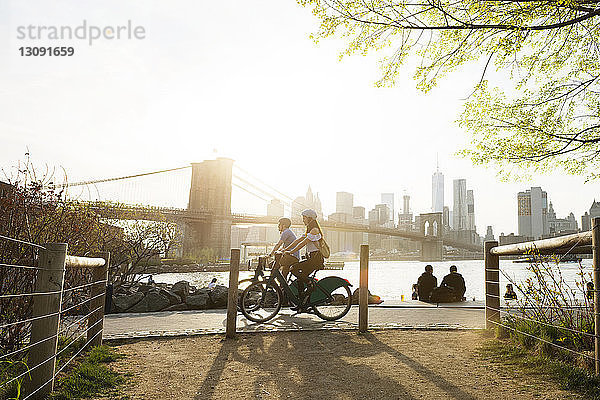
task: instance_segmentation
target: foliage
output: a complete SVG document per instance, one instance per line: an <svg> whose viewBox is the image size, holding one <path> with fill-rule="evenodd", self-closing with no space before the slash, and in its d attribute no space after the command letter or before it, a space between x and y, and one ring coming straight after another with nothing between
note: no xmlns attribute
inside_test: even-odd
<svg viewBox="0 0 600 400"><path fill-rule="evenodd" d="M486 343L480 350L480 354L489 360L505 364L513 369L518 368L524 373L528 375L535 374L540 374L558 383L562 389L575 391L582 394L589 399L600 400L600 378L596 377L586 369L575 366L570 363L554 359L549 357L534 353L520 346L515 346L514 342L507 341L495 340Z"/></svg>
<svg viewBox="0 0 600 400"><path fill-rule="evenodd" d="M570 283L564 279L559 263L560 258L546 259L537 254L533 256L531 264L527 266L531 276L521 283L507 276L509 280L520 294L520 299L514 302L509 302L502 322L508 327L506 334L524 348L532 349L541 355L575 363L584 368L593 369L594 329L593 305L587 296L586 284L591 278L589 272L585 272L583 266L579 263L578 281Z"/></svg>
<svg viewBox="0 0 600 400"><path fill-rule="evenodd" d="M420 89L428 92L444 76L468 64L481 64L482 74L472 82L474 92L466 104L459 122L471 135L471 144L461 153L477 164L493 163L505 177L511 176L515 165L537 171L545 171L558 166L571 173L597 178L598 157L600 138L600 104L598 96L600 70L598 38L600 31L598 2L589 0L423 1L390 2L383 0L360 1L352 0L297 0L300 5L310 8L320 22L319 30L312 35L315 41L339 35L348 43L343 55L365 54L373 50L384 50L381 79L377 82L378 86L393 85L401 68L411 55L421 57L414 76ZM492 86L486 79L492 67L505 77ZM514 90L506 90L506 79L513 82Z"/></svg>
<svg viewBox="0 0 600 400"><path fill-rule="evenodd" d="M114 361L122 357L122 355L115 352L113 348L103 345L92 349L84 361L79 364L74 368L65 376L58 379L57 384L57 388L54 393L49 397L52 399L77 399L86 398L103 393L120 385L124 382L124 378L103 364Z"/></svg>

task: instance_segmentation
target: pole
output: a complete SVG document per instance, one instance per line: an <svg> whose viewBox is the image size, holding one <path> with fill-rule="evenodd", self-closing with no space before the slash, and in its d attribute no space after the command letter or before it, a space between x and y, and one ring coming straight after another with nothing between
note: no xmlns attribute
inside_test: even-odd
<svg viewBox="0 0 600 400"><path fill-rule="evenodd" d="M497 241L486 241L484 245L485 285L485 307L486 329L490 329L496 327L499 322L500 324L500 310L499 267L499 256L491 254L491 249L499 245Z"/></svg>
<svg viewBox="0 0 600 400"><path fill-rule="evenodd" d="M35 292L60 292L52 294L33 296L33 307L32 318L41 317L46 315L57 314L32 321L30 343L40 343L33 346L29 352L28 361L29 369L41 365L34 369L26 376L24 384L25 396L35 392L31 399L42 399L47 397L53 389L55 368L55 356L57 351L58 335L62 297L64 286L65 263L67 252L67 243L48 243L43 246L47 249L40 251L39 265L35 285Z"/></svg>
<svg viewBox="0 0 600 400"><path fill-rule="evenodd" d="M600 216L592 219L592 237L593 259L594 306L594 311L595 333L594 341L595 359L595 371L596 375L600 375L600 337L599 339L600 331L600 294L598 291L600 288Z"/></svg>
<svg viewBox="0 0 600 400"><path fill-rule="evenodd" d="M101 255L105 262L103 266L93 268L92 273L92 282L100 282L91 286L90 296L93 300L90 301L90 311L92 311L88 319L88 328L87 339L90 348L102 345L102 337L105 299L109 268L110 258L110 252L106 252Z"/></svg>
<svg viewBox="0 0 600 400"><path fill-rule="evenodd" d="M230 263L228 296L226 330L226 338L235 338L237 317L237 303L239 270L240 254L240 249L231 249Z"/></svg>
<svg viewBox="0 0 600 400"><path fill-rule="evenodd" d="M360 270L359 293L359 332L363 333L367 331L368 327L368 274L369 252L369 245L361 245L360 252Z"/></svg>

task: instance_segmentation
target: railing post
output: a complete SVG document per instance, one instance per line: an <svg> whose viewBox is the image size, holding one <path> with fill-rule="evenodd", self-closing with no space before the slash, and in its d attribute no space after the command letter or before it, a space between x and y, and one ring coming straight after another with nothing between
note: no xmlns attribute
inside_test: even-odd
<svg viewBox="0 0 600 400"><path fill-rule="evenodd" d="M27 363L29 368L34 368L26 378L24 382L25 396L34 393L30 398L35 399L42 399L48 396L53 389L58 336L62 296L64 285L65 263L67 252L67 243L49 243L44 245L46 249L40 251L39 264L35 286L35 293L58 292L52 294L33 296L33 307L32 318L45 316L49 316L32 321L30 340L32 344L38 343L30 349Z"/></svg>
<svg viewBox="0 0 600 400"><path fill-rule="evenodd" d="M369 253L369 245L361 245L360 252L360 270L359 293L359 332L363 333L367 331L368 327L368 275Z"/></svg>
<svg viewBox="0 0 600 400"><path fill-rule="evenodd" d="M592 238L593 260L593 272L594 294L593 300L594 302L594 311L595 333L594 343L595 367L596 376L600 374L600 337L599 339L600 331L600 293L597 291L600 290L600 216L592 219Z"/></svg>
<svg viewBox="0 0 600 400"><path fill-rule="evenodd" d="M486 329L489 329L497 326L500 321L500 307L499 270L499 256L491 254L490 250L498 245L498 241L486 241L484 245L485 285L485 307Z"/></svg>
<svg viewBox="0 0 600 400"><path fill-rule="evenodd" d="M240 249L231 249L229 276L229 282L228 297L227 310L226 333L226 338L234 338L236 333L237 311L238 283L239 273Z"/></svg>
<svg viewBox="0 0 600 400"><path fill-rule="evenodd" d="M90 309L91 313L88 319L88 324L87 341L89 342L88 347L90 348L102 345L102 339L104 312L105 299L108 276L110 257L110 253L108 252L101 254L105 261L104 265L100 267L96 267L92 269L92 282L101 282L91 285L90 296L93 300L90 301Z"/></svg>

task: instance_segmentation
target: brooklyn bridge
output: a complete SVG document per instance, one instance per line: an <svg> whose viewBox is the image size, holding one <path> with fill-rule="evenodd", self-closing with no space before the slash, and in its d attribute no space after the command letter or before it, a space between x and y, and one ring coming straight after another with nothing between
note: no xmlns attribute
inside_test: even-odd
<svg viewBox="0 0 600 400"><path fill-rule="evenodd" d="M262 188L233 172L233 159L219 157L213 160L207 160L182 167L112 178L92 180L61 185L71 188L93 186L97 192L103 183L116 183L141 179L146 176L164 174L191 168L191 181L189 188L187 208L158 206L150 204L130 204L107 199L87 201L89 208L104 218L128 220L167 221L177 222L184 234L183 252L190 252L194 249L208 248L213 249L217 257L225 259L229 256L231 244L232 225L276 225L280 216L266 215L257 215L231 211L232 188L252 194L264 201L277 197L292 198L265 183ZM445 249L458 251L471 255L482 254L482 246L476 243L459 241L444 235L442 227L442 213L426 213L416 216L417 225L412 229L392 228L367 223L341 222L330 219L322 219L321 223L326 237L334 232L351 232L407 240L416 243L422 261L439 261L443 259ZM300 216L292 215L292 225L302 226Z"/></svg>

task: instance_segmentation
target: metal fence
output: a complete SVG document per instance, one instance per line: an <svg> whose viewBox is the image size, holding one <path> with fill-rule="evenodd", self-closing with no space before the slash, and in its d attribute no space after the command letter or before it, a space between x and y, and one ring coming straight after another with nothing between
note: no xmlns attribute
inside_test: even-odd
<svg viewBox="0 0 600 400"><path fill-rule="evenodd" d="M0 293L0 301L5 302L5 310L11 310L10 302L26 299L31 302L31 315L24 318L11 315L10 311L0 316L0 337L7 335L9 329L24 329L28 334L28 341L14 349L0 352L0 362L11 363L19 362L20 368L14 368L11 373L5 375L0 383L0 391L5 391L12 385L21 388L22 399L43 399L53 390L55 378L68 367L77 356L87 349L102 344L105 297L108 274L109 254L104 252L101 258L77 257L67 255L68 247L66 243L51 243L40 245L2 236L1 240L7 240L27 246L32 246L38 250L37 265L24 265L0 264L0 268L12 269L15 273L34 272L34 292L26 293ZM90 282L71 287L65 287L65 272L69 269L85 269L91 270L87 275ZM59 337L68 337L63 346L59 347Z"/></svg>
<svg viewBox="0 0 600 400"><path fill-rule="evenodd" d="M500 327L543 343L554 348L588 359L594 363L596 375L600 374L600 342L599 338L600 318L600 294L598 290L600 286L600 218L594 218L591 231L554 238L509 245L498 246L498 241L487 241L484 246L485 268L485 310L486 328ZM553 324L551 318L547 321L543 321L530 315L521 315L501 306L501 298L499 281L501 272L499 258L502 256L532 254L533 252L538 255L554 254L563 257L568 254L593 254L593 299L590 307L581 307L575 312L593 312L594 333L586 332L572 327ZM594 349L593 356L557 343L521 330L507 324L507 318L517 319L544 326L560 331L569 332L594 341ZM551 304L540 306L549 312L569 306L565 304Z"/></svg>

